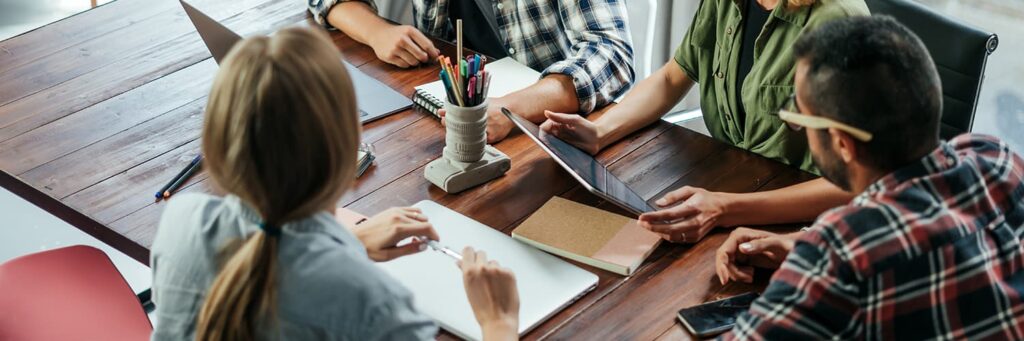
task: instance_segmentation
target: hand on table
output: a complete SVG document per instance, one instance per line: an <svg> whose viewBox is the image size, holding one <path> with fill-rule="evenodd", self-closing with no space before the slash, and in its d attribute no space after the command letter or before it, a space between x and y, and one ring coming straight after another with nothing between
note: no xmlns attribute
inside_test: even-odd
<svg viewBox="0 0 1024 341"><path fill-rule="evenodd" d="M594 123L579 115L575 114L556 113L549 111L545 111L545 116L547 120L541 124L540 128L547 133L555 136L566 142L571 144L592 155L597 154L601 148L599 140L598 127Z"/></svg>
<svg viewBox="0 0 1024 341"><path fill-rule="evenodd" d="M769 232L744 228L736 228L716 252L715 266L717 275L724 286L729 280L747 283L753 282L754 268L777 269L792 249L796 241L803 232L798 232L787 234L777 234Z"/></svg>
<svg viewBox="0 0 1024 341"><path fill-rule="evenodd" d="M352 228L355 235L363 244L367 251L368 257L377 262L388 261L403 256L416 253L425 249L425 243L417 239L407 244L400 246L396 245L401 241L411 237L419 237L424 236L434 240L439 240L439 236L427 219L418 208L391 208L372 217Z"/></svg>
<svg viewBox="0 0 1024 341"><path fill-rule="evenodd" d="M376 54L378 58L390 64L403 68L415 66L435 59L441 53L424 34L414 27L406 25L396 25L380 31L370 37L369 44Z"/></svg>
<svg viewBox="0 0 1024 341"><path fill-rule="evenodd" d="M686 186L677 190L670 192L655 203L665 209L654 212L644 213L639 218L640 226L657 233L662 234L664 239L677 243L696 243L717 226L731 226L728 218L729 193L711 192L701 188Z"/></svg>
<svg viewBox="0 0 1024 341"><path fill-rule="evenodd" d="M487 113L488 117L486 130L487 144L494 144L506 138L511 131L514 125L501 111L501 108L507 106L506 101L500 97L493 97L488 99L488 108ZM446 124L445 118L446 110L442 108L437 111L441 119L442 127Z"/></svg>
<svg viewBox="0 0 1024 341"><path fill-rule="evenodd" d="M488 261L483 251L475 251L470 247L466 247L463 251L463 261L457 262L463 273L464 286L475 316L483 331L484 340L509 339L516 339L518 335L519 300L515 276L510 270L503 268L495 261Z"/></svg>

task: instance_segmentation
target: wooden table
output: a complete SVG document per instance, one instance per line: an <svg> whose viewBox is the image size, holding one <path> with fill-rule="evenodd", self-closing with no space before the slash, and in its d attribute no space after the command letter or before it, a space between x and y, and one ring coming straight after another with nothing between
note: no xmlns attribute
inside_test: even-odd
<svg viewBox="0 0 1024 341"><path fill-rule="evenodd" d="M0 171L0 184L42 194L35 201L84 223L84 229L145 262L164 203L154 202L152 194L198 152L202 113L216 65L176 0L119 0L0 43ZM614 211L623 212L585 191L526 137L517 133L495 146L513 159L513 167L505 177L457 195L448 195L423 179L423 167L442 153L443 130L438 121L421 112L409 110L366 125L362 140L376 144L377 162L343 198L339 204L367 214L429 198L507 234L553 195ZM728 232L722 229L695 246L665 244L630 278L583 266L599 275L599 287L526 335L527 339L675 339L689 336L674 320L677 309L764 286L764 275L756 285L719 285L713 271L713 254ZM685 184L721 191L746 192L776 188L810 179L811 175L676 126L659 121L600 153L597 158L647 199ZM266 33L289 25L311 25L303 1L248 0L240 1L195 0L194 5L243 35ZM372 50L335 31L331 37L352 64L410 97L414 86L436 80L436 66L401 70L377 60ZM205 175L198 174L183 191L211 191Z"/></svg>

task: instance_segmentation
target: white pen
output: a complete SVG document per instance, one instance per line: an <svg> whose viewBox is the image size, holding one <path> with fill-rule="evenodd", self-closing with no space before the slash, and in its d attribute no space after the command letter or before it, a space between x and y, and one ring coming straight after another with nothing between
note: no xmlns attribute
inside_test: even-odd
<svg viewBox="0 0 1024 341"><path fill-rule="evenodd" d="M462 261L462 255L447 247L442 245L436 241L430 239L426 237L419 237L419 239L432 249L436 251L440 252L458 261Z"/></svg>

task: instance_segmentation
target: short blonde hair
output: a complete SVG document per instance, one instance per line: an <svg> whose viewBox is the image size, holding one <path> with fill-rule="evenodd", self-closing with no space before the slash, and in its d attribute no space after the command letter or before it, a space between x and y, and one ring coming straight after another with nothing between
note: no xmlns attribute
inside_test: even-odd
<svg viewBox="0 0 1024 341"><path fill-rule="evenodd" d="M817 1L815 0L787 0L788 5L791 7L800 7L813 5Z"/></svg>
<svg viewBox="0 0 1024 341"><path fill-rule="evenodd" d="M353 87L338 51L323 31L290 27L270 37L256 37L243 40L234 47L221 66L209 98L202 135L204 162L211 177L219 188L238 197L261 214L263 224L271 229L331 207L353 181L359 141L360 125ZM208 292L199 314L196 335L198 340L236 340L257 338L257 327L273 321L276 298L274 281L276 277L277 237L264 232L257 232L225 249L222 254L226 260Z"/></svg>

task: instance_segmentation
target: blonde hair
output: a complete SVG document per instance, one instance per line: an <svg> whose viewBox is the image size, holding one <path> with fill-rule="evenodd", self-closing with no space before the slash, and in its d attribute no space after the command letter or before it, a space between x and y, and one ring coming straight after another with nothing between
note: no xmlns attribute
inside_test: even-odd
<svg viewBox="0 0 1024 341"><path fill-rule="evenodd" d="M234 242L221 253L222 266L210 289L199 313L196 334L197 340L250 340L256 338L264 321L273 325L276 312L276 261L279 236L266 231L279 231L281 224L330 208L354 178L360 130L354 92L349 75L340 60L340 54L323 32L299 28L284 29L271 37L256 37L243 40L234 47L221 66L209 98L202 135L202 153L210 176L221 189L237 196L261 215L265 229Z"/></svg>
<svg viewBox="0 0 1024 341"><path fill-rule="evenodd" d="M793 8L807 6L813 5L816 1L817 0L787 0L788 5Z"/></svg>

